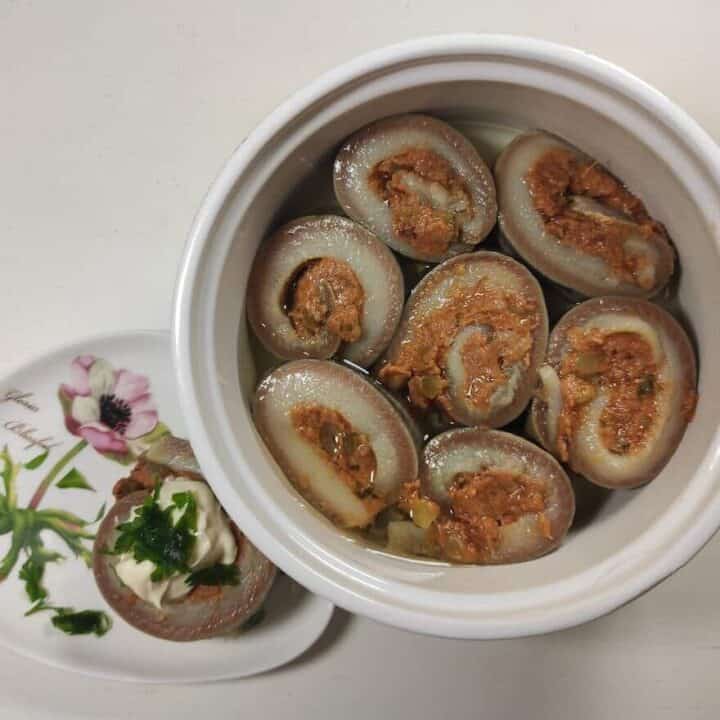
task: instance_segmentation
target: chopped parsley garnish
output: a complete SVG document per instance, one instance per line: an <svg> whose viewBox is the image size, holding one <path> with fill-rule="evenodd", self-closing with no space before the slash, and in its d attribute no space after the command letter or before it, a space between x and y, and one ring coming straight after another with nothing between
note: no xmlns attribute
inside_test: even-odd
<svg viewBox="0 0 720 720"><path fill-rule="evenodd" d="M190 492L175 493L172 497L173 503L163 510L157 502L159 491L159 485L137 510L131 520L117 526L118 535L112 554L131 553L135 561L139 563L145 560L151 561L156 566L150 577L152 581L157 582L177 574L190 573L189 560L196 541L197 519L197 507L194 495ZM183 511L175 523L173 516L177 510Z"/></svg>
<svg viewBox="0 0 720 720"><path fill-rule="evenodd" d="M219 563L214 565L194 571L186 578L185 582L193 588L199 585L212 586L235 585L239 584L239 571L236 564L223 564Z"/></svg>
<svg viewBox="0 0 720 720"><path fill-rule="evenodd" d="M112 626L112 622L108 615L102 611L90 610L75 611L74 608L50 606L40 601L27 612L25 616L44 611L50 611L55 613L51 621L54 627L69 635L86 635L93 634L100 638L107 633Z"/></svg>
<svg viewBox="0 0 720 720"><path fill-rule="evenodd" d="M68 635L79 635L92 634L101 637L107 633L111 626L110 618L102 611L87 610L81 611L69 611L62 609L51 619L52 625Z"/></svg>

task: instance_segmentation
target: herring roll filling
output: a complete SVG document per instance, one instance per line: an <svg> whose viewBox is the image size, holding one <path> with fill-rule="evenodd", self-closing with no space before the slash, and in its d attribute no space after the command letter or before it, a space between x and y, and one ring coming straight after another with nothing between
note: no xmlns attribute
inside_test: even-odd
<svg viewBox="0 0 720 720"><path fill-rule="evenodd" d="M182 439L167 435L156 441L139 459L128 475L117 482L113 490L116 501L101 523L94 544L93 569L97 585L105 599L120 616L139 630L160 638L176 641L191 641L222 635L241 626L260 609L273 583L276 568L243 535L227 516L204 479L189 444Z"/></svg>
<svg viewBox="0 0 720 720"><path fill-rule="evenodd" d="M497 209L494 183L491 173L470 142L446 123L426 115L401 115L380 120L358 131L344 143L337 156L334 168L334 187L339 204L349 216L365 225L396 251L411 258L431 262L439 262L452 255L470 250L484 239L495 224Z"/></svg>
<svg viewBox="0 0 720 720"><path fill-rule="evenodd" d="M664 227L650 216L644 204L601 164L559 138L544 132L534 131L520 135L502 152L495 165L498 194L500 227L505 239L519 256L551 280L586 296L619 295L650 297L658 293L667 283L674 270L675 255Z"/></svg>
<svg viewBox="0 0 720 720"><path fill-rule="evenodd" d="M479 251L454 257L435 268L418 284L408 300L398 332L381 361L377 373L379 380L391 390L406 392L411 405L422 412L436 406L454 421L467 425L503 426L521 413L529 401L536 382L537 367L545 353L547 337L547 315L543 295L537 282L523 266L510 258L493 252Z"/></svg>
<svg viewBox="0 0 720 720"><path fill-rule="evenodd" d="M358 373L332 362L306 360L287 363L270 373L259 385L253 404L253 413L256 425L268 449L297 490L323 514L342 527L359 528L367 526L378 513L395 499L401 485L416 475L418 462L415 438L405 416L383 392Z"/></svg>
<svg viewBox="0 0 720 720"><path fill-rule="evenodd" d="M608 297L586 301L566 314L551 333L546 364L540 369L541 386L533 402L530 426L544 446L574 470L596 484L608 487L634 487L649 482L658 474L675 450L695 409L697 375L695 356L686 333L666 311L647 301Z"/></svg>
<svg viewBox="0 0 720 720"><path fill-rule="evenodd" d="M283 359L310 357L324 359L337 355L362 366L370 365L389 343L401 315L404 292L404 281L397 261L385 245L363 227L343 217L328 215L299 218L281 227L264 243L251 269L247 295L248 318L256 336L271 353Z"/></svg>

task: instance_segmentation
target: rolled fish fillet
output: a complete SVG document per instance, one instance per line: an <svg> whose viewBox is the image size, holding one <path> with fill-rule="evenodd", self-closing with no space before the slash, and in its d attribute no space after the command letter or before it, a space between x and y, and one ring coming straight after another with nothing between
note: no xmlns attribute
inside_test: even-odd
<svg viewBox="0 0 720 720"><path fill-rule="evenodd" d="M585 296L615 295L649 297L658 293L666 285L674 270L675 253L663 226L649 215L643 203L599 163L556 136L540 131L531 131L519 136L504 149L495 164L499 211L499 223L504 244L540 273L556 283Z"/></svg>
<svg viewBox="0 0 720 720"><path fill-rule="evenodd" d="M250 324L257 337L270 352L283 359L343 357L361 366L369 366L387 346L399 322L404 298L404 281L398 263L387 247L365 228L344 217L325 215L299 218L279 228L259 249L251 270L247 294L247 311Z"/></svg>
<svg viewBox="0 0 720 720"><path fill-rule="evenodd" d="M572 522L575 508L574 494L568 477L558 462L547 452L526 440L505 432L478 428L462 428L447 431L429 441L423 453L420 471L420 484L422 491L440 505L442 511L430 534L442 557L452 561L485 564L511 563L530 560L550 552L561 544Z"/></svg>
<svg viewBox="0 0 720 720"><path fill-rule="evenodd" d="M269 450L287 477L304 497L335 523L343 527L363 527L369 524L378 512L394 501L402 484L416 478L418 466L416 438L406 416L373 382L344 366L329 361L299 360L287 363L272 372L260 383L253 402L253 413L256 426Z"/></svg>
<svg viewBox="0 0 720 720"><path fill-rule="evenodd" d="M461 424L500 427L515 419L527 406L536 384L538 366L544 357L548 330L547 312L540 286L526 268L511 258L494 252L478 251L451 258L432 270L415 288L406 304L399 328L390 346L378 364L377 376L390 390L407 392L411 404L422 411L437 406L451 419Z"/></svg>
<svg viewBox="0 0 720 720"><path fill-rule="evenodd" d="M396 251L411 258L428 262L439 262L455 254L466 252L484 240L496 222L497 208L494 183L491 172L468 140L449 125L430 116L411 114L385 118L363 128L346 140L338 153L334 166L334 185L336 196L343 210L352 218L365 225Z"/></svg>
<svg viewBox="0 0 720 720"><path fill-rule="evenodd" d="M628 298L606 297L589 300L575 307L562 318L551 333L546 361L539 371L540 386L531 408L529 429L545 447L577 472L596 484L611 488L639 486L652 480L662 469L675 451L693 414L696 401L697 368L693 349L685 331L665 310L647 301Z"/></svg>

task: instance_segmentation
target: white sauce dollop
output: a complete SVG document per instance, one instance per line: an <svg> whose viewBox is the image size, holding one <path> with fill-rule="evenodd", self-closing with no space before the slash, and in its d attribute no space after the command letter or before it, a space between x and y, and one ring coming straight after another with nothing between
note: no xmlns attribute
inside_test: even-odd
<svg viewBox="0 0 720 720"><path fill-rule="evenodd" d="M194 495L197 508L197 534L189 565L194 571L220 563L229 564L235 561L237 553L237 545L227 517L206 483L183 478L170 476L164 480L159 491L158 504L163 509L174 504L172 498L175 493L190 492ZM192 588L184 582L188 576L184 574L160 581L152 581L150 577L156 567L150 560L137 563L130 552L119 556L114 566L116 572L121 581L143 600L160 608L163 601L177 600L188 594ZM176 524L184 510L174 510L173 519Z"/></svg>

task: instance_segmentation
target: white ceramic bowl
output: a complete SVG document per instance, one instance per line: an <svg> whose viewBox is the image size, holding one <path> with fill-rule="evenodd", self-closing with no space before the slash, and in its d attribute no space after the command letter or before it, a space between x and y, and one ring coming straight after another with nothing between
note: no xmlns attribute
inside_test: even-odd
<svg viewBox="0 0 720 720"><path fill-rule="evenodd" d="M281 105L239 146L214 184L195 219L179 281L175 308L174 347L180 395L195 450L222 504L264 553L295 579L343 607L387 623L421 632L468 638L493 638L534 634L578 624L618 607L672 573L702 547L720 525L719 459L720 374L710 372L720 358L716 311L720 304L720 151L694 121L657 91L620 69L579 51L525 38L494 36L447 36L418 40L371 53L325 75ZM245 321L244 298L250 262L286 198L313 166L351 132L378 117L414 110L462 115L515 127L541 127L562 135L603 161L645 199L654 214L667 225L678 246L682 268L680 297L698 340L701 383L697 413L678 451L658 478L638 492L616 492L591 523L574 531L561 549L539 560L513 566L460 567L393 557L352 542L298 498L272 460L254 428L248 404L254 381Z"/></svg>

